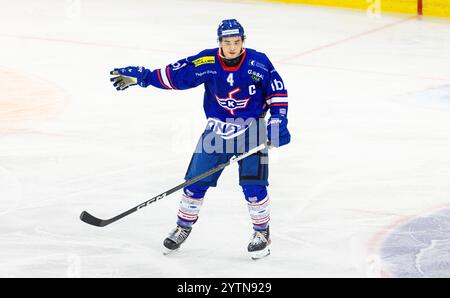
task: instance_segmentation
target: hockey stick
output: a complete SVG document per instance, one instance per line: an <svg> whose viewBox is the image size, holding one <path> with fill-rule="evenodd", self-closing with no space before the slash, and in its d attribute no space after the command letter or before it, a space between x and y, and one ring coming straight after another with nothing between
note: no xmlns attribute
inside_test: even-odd
<svg viewBox="0 0 450 298"><path fill-rule="evenodd" d="M163 193L150 199L135 207L112 218L108 219L101 219L96 217L85 211L81 212L80 219L85 223L96 226L101 227L108 225L114 222L151 204L171 194L204 178L210 175L223 169L233 163L235 163L241 160L266 148L270 148L270 142L267 142L256 147L238 156L233 156L230 160L225 163L221 164L216 167L209 170L208 171L182 183Z"/></svg>

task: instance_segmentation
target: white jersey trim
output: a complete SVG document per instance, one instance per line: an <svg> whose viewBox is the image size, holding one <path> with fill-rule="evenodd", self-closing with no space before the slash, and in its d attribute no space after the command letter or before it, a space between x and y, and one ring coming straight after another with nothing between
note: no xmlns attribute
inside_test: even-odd
<svg viewBox="0 0 450 298"><path fill-rule="evenodd" d="M166 73L166 69L160 69L161 77L162 79L164 84L168 87L172 89L173 89L172 85L171 85Z"/></svg>

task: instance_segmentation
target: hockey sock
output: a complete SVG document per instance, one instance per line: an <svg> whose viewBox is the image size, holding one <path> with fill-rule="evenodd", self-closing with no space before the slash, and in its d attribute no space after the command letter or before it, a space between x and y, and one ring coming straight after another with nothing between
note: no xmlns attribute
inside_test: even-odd
<svg viewBox="0 0 450 298"><path fill-rule="evenodd" d="M184 227L191 227L198 219L198 215L200 211L201 207L203 203L203 199L208 187L204 186L200 186L193 184L183 189L183 192L179 207L177 225Z"/></svg>
<svg viewBox="0 0 450 298"><path fill-rule="evenodd" d="M268 194L266 186L258 185L246 185L242 186L245 197L248 203L248 209L253 225L254 230L259 231L267 229L270 219L270 203Z"/></svg>

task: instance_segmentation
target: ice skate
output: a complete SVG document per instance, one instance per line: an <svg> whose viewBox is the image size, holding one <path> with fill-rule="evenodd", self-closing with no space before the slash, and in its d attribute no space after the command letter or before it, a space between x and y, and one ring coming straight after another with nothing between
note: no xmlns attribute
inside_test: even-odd
<svg viewBox="0 0 450 298"><path fill-rule="evenodd" d="M192 228L190 227L185 227L177 226L169 235L166 239L165 239L163 244L166 249L164 252L164 255L167 255L178 250L180 246L187 238L191 232Z"/></svg>
<svg viewBox="0 0 450 298"><path fill-rule="evenodd" d="M250 255L250 256L253 260L257 260L265 257L269 255L270 255L270 251L269 247L271 242L270 237L269 227L268 226L266 230L258 231L254 231L252 239L248 246L248 251Z"/></svg>

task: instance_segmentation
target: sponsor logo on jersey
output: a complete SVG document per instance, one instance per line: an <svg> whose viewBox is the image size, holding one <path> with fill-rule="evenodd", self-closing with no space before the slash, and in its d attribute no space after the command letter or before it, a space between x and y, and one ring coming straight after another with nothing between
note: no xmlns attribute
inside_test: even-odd
<svg viewBox="0 0 450 298"><path fill-rule="evenodd" d="M250 97L246 99L242 99L240 100L233 97L234 95L240 91L240 88L236 88L228 93L228 97L226 98L219 98L216 94L216 99L219 105L223 108L230 112L234 117L235 115L235 111L238 109L242 109L246 108L249 101L251 97Z"/></svg>
<svg viewBox="0 0 450 298"><path fill-rule="evenodd" d="M202 57L201 57L192 61L195 67L197 67L204 64L214 64L215 62L215 56L204 56Z"/></svg>
<svg viewBox="0 0 450 298"><path fill-rule="evenodd" d="M194 74L198 77L201 77L208 74L216 75L217 73L217 71L208 70L200 73L195 72L197 73Z"/></svg>
<svg viewBox="0 0 450 298"><path fill-rule="evenodd" d="M264 79L264 76L260 73L256 71L250 69L249 68L248 73L251 77L254 82L258 82L263 79Z"/></svg>
<svg viewBox="0 0 450 298"><path fill-rule="evenodd" d="M267 67L263 64L252 59L252 60L249 61L249 65L251 66L255 66L260 68L266 71L267 73L268 71Z"/></svg>

